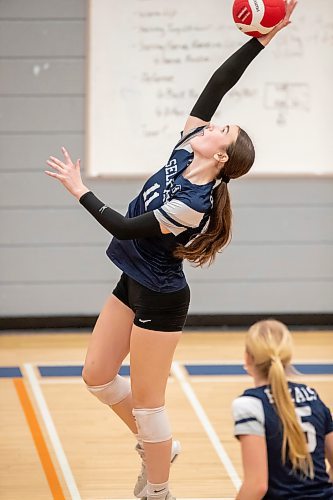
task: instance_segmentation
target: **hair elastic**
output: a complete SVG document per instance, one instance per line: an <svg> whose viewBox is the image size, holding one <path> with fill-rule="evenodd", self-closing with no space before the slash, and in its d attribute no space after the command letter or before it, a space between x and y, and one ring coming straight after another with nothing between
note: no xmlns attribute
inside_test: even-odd
<svg viewBox="0 0 333 500"><path fill-rule="evenodd" d="M227 184L229 183L230 179L230 177L226 174L222 173L221 178L220 176L221 181L226 183Z"/></svg>

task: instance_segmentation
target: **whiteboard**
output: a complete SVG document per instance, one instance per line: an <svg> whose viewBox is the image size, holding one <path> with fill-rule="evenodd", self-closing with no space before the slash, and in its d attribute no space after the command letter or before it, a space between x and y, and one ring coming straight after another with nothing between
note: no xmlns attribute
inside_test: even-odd
<svg viewBox="0 0 333 500"><path fill-rule="evenodd" d="M89 177L106 176L139 177L149 175L164 165L195 102L211 75L229 55L249 39L235 27L231 16L232 0L205 0L201 3L190 0L90 0L89 15L87 102L86 172ZM277 35L252 63L238 83L223 100L212 120L219 124L237 123L247 131L255 144L257 158L251 173L264 175L289 174L333 174L333 0L300 0L290 26Z"/></svg>

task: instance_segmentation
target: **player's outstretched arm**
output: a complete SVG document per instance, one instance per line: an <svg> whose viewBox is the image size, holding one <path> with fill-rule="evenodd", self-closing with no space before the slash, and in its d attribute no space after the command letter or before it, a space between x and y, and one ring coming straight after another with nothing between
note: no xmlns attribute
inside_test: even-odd
<svg viewBox="0 0 333 500"><path fill-rule="evenodd" d="M213 74L194 106L187 120L184 128L184 132L196 127L208 124L216 111L224 95L236 84L243 74L248 66L259 53L263 50L264 46L256 38L252 38L227 59Z"/></svg>
<svg viewBox="0 0 333 500"><path fill-rule="evenodd" d="M148 238L161 236L161 229L159 224L153 213L149 212L133 218L127 218L106 205L93 194L84 184L81 177L80 168L80 159L74 164L69 154L65 148L61 148L64 156L64 162L55 157L51 156L46 163L55 170L55 172L45 171L46 174L61 182L61 183L91 214L108 232L119 239L131 239Z"/></svg>
<svg viewBox="0 0 333 500"><path fill-rule="evenodd" d="M152 211L146 213L135 217L129 218L125 217L117 211L106 205L90 191L82 196L79 201L86 209L107 231L118 239L123 240L158 237L162 235L160 225Z"/></svg>
<svg viewBox="0 0 333 500"><path fill-rule="evenodd" d="M297 0L286 0L286 13L285 17L270 33L259 38L254 38L246 43L226 60L214 73L196 102L187 120L184 128L184 132L196 127L202 126L208 124L216 111L224 95L236 84L243 74L248 66L259 53L272 39L279 31L287 26L291 23L290 18L297 4Z"/></svg>

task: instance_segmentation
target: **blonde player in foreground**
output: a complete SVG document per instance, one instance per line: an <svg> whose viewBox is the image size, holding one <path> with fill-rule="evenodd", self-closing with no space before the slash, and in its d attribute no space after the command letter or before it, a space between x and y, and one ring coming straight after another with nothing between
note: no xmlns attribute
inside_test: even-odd
<svg viewBox="0 0 333 500"><path fill-rule="evenodd" d="M332 468L333 465L333 425L330 411L321 400L317 392L304 384L287 381L287 373L292 359L292 340L290 332L284 324L273 319L255 323L248 331L245 342L245 368L254 380L254 388L248 389L233 402L234 432L240 443L242 456L244 477L243 483L236 500L258 500L263 498L269 500L290 500L333 499L333 486L326 471L325 456Z"/></svg>

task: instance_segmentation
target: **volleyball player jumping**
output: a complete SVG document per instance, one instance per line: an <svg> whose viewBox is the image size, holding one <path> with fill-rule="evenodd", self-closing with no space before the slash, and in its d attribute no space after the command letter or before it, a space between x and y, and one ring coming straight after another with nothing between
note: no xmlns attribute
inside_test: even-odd
<svg viewBox="0 0 333 500"><path fill-rule="evenodd" d="M249 330L246 337L245 365L248 372L254 379L255 387L247 390L233 402L233 413L235 424L235 434L240 441L244 474L243 483L236 500L254 500L263 498L269 500L290 500L333 499L333 486L326 471L325 455L332 470L333 464L333 425L330 410L324 405L316 391L306 385L287 381L286 370L290 364L292 355L292 341L290 332L284 324L274 320L266 320L254 324Z"/></svg>
<svg viewBox="0 0 333 500"><path fill-rule="evenodd" d="M137 437L138 443L136 447L142 458L142 468L134 490L135 495L150 500L172 500L168 485L170 462L178 453L177 445L172 451L172 434L165 408L165 391L173 356L186 319L190 297L190 292L182 268L183 258L198 264L211 263L217 253L229 243L231 231L231 209L227 184L231 180L242 176L248 172L254 162L254 148L248 135L237 125L217 126L210 121L223 97L236 83L251 62L280 30L290 23L289 19L297 0L290 0L286 5L286 18L270 33L258 39L251 39L229 58L212 76L188 117L182 135L165 166L147 180L140 193L130 204L125 218L98 199L83 183L80 172L80 159L75 164L63 147L64 161L51 156L47 162L56 172L46 171L47 175L59 180L114 238L107 250L107 255L123 272L119 282L102 309L92 333L83 370L83 378L89 391L114 411ZM131 383L117 374L122 362L130 351Z"/></svg>

